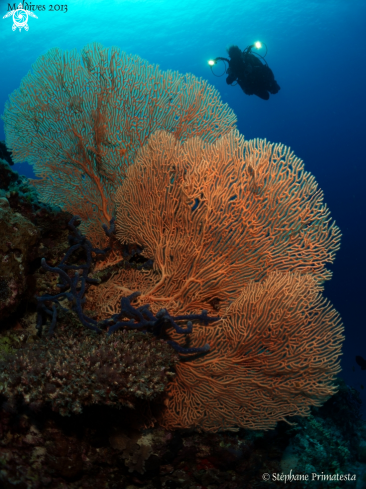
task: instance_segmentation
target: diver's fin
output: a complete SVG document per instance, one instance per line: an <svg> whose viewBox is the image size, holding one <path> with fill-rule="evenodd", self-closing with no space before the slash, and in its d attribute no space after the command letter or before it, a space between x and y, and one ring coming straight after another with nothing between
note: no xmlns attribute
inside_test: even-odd
<svg viewBox="0 0 366 489"><path fill-rule="evenodd" d="M269 94L267 90L263 88L256 88L254 92L254 94L258 96L259 97L264 100L268 100L269 98Z"/></svg>

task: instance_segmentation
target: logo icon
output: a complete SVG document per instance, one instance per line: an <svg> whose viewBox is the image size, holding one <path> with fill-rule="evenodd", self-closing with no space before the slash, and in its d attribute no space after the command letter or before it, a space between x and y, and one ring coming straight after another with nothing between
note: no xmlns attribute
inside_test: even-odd
<svg viewBox="0 0 366 489"><path fill-rule="evenodd" d="M27 32L29 30L28 21L28 15L29 15L35 18L38 18L34 13L28 10L23 9L23 7L22 3L19 3L18 8L7 13L3 18L4 19L12 15L13 17L13 21L12 30L15 31L18 27L20 32L23 27Z"/></svg>

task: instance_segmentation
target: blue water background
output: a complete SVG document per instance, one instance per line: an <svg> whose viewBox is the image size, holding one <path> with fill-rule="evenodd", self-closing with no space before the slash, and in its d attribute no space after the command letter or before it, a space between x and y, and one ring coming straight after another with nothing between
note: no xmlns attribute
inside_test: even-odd
<svg viewBox="0 0 366 489"><path fill-rule="evenodd" d="M0 1L0 113L9 94L20 85L21 80L38 56L55 46L65 49L81 48L87 43L98 41L107 46L115 45L129 53L137 54L165 70L171 69L205 78L220 91L223 101L228 103L237 114L239 131L248 139L258 137L288 145L305 161L306 169L313 173L324 192L326 201L343 234L341 249L332 268L335 277L325 285L325 293L343 317L346 337L342 362L342 375L349 384L358 387L366 383L366 371L362 373L354 360L355 355L366 355L366 267L365 262L366 240L366 69L365 58L366 36L366 1L362 0L184 0L71 1L60 5L68 5L68 13L49 11L49 3L29 2L33 5L46 5L46 12L35 12L39 19L29 18L29 31L11 31L12 18L2 19L8 10L8 2ZM209 58L226 55L225 47L233 42L243 48L257 40L265 42L268 47L267 60L282 90L266 102L254 96L245 96L238 87L226 86L225 77L215 78L207 65ZM32 172L26 164L14 165L21 173L31 176ZM2 120L0 126L0 140L5 138ZM365 402L365 391L361 390Z"/></svg>

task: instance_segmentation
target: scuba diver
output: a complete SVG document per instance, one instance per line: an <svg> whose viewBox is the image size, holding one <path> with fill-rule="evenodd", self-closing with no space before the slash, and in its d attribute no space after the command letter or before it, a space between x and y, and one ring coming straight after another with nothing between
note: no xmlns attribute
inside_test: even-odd
<svg viewBox="0 0 366 489"><path fill-rule="evenodd" d="M249 46L242 52L238 46L234 45L228 48L228 52L230 59L220 57L209 61L211 68L220 60L228 63L228 67L224 70L228 75L226 79L227 84L231 85L236 81L246 95L256 95L264 100L269 100L269 93L275 94L281 89L275 79L272 71L269 67L263 56L251 52L254 47L260 48L262 44L258 42ZM214 75L218 77L223 75ZM260 60L262 59L264 63Z"/></svg>

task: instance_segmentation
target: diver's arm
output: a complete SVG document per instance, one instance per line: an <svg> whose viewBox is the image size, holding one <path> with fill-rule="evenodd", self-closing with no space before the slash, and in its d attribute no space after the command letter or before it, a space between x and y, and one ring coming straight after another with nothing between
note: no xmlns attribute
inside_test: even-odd
<svg viewBox="0 0 366 489"><path fill-rule="evenodd" d="M251 50L256 46L253 44L254 45L250 45L245 48L242 53L242 55L247 56L245 55L251 54Z"/></svg>
<svg viewBox="0 0 366 489"><path fill-rule="evenodd" d="M215 62L219 60L226 61L229 63L230 63L230 60L226 58L220 57L218 57L214 59Z"/></svg>

